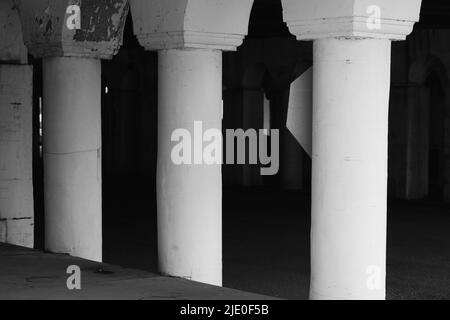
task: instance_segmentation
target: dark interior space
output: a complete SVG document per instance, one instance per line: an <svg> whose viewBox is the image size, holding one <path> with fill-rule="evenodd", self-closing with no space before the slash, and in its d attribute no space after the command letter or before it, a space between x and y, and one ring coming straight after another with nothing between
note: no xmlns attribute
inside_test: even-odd
<svg viewBox="0 0 450 320"><path fill-rule="evenodd" d="M442 173L445 169L445 163L444 161L445 155L444 151L445 147L445 143L444 139L445 135L445 117L446 111L445 98L446 100L444 85L439 77L436 73L431 73L427 79L426 86L429 90L430 99L429 132L429 197L438 200L443 200L445 182Z"/></svg>

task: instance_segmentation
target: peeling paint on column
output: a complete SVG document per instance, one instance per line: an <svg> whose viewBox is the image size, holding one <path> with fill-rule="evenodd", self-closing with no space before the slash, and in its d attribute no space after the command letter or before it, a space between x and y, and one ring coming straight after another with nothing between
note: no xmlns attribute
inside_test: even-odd
<svg viewBox="0 0 450 320"><path fill-rule="evenodd" d="M50 39L53 33L53 27L52 20L56 17L52 17L51 13L51 9L52 8L48 7L41 13L37 13L34 15L34 19L36 30L40 30L39 31L45 39Z"/></svg>
<svg viewBox="0 0 450 320"><path fill-rule="evenodd" d="M121 44L126 19L129 9L128 0L35 0L31 1L15 0L20 14L24 32L24 41L30 52L34 57L39 58L52 56L81 57L109 59L117 52ZM81 10L81 29L68 29L66 20L71 16L66 12L69 5L79 5Z"/></svg>
<svg viewBox="0 0 450 320"><path fill-rule="evenodd" d="M111 0L84 0L81 5L81 24L82 28L80 30L76 30L73 40L78 42L89 41L119 41L122 35L121 33L126 19L126 13L128 10L128 5L124 6L123 3Z"/></svg>

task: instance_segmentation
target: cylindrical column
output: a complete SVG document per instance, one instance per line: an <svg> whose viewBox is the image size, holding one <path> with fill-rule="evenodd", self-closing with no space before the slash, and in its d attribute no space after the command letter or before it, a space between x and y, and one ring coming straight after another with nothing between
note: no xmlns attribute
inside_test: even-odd
<svg viewBox="0 0 450 320"><path fill-rule="evenodd" d="M317 40L314 43L313 128L312 208L311 235L311 276L310 299L385 299L386 239L387 157L388 127L388 110L390 79L390 40L357 39L340 38Z"/></svg>
<svg viewBox="0 0 450 320"><path fill-rule="evenodd" d="M406 195L406 199L410 200L415 199L422 199L429 195L430 189L429 176L430 132L430 111L431 93L429 88L417 87L412 87L407 89L408 99L408 105L403 107L406 109L406 117L396 120L407 122L406 147L406 161L405 165L406 171L405 187Z"/></svg>
<svg viewBox="0 0 450 320"><path fill-rule="evenodd" d="M194 132L194 122L201 122L204 131L211 128L221 130L222 51L194 49L174 49L159 52L158 68L159 72L158 145L157 186L159 268L161 273L216 285L222 285L222 234L221 213L222 203L221 164L209 165L202 162L202 132ZM176 165L171 158L172 149L176 143L171 141L171 136L175 129L187 129L191 136L190 143L192 164ZM198 159L195 165L194 158Z"/></svg>
<svg viewBox="0 0 450 320"><path fill-rule="evenodd" d="M44 88L43 105L44 181L45 203L45 241L46 249L52 252L65 253L91 260L98 261L102 260L101 151L101 60L63 57L59 58L43 58L43 84Z"/></svg>

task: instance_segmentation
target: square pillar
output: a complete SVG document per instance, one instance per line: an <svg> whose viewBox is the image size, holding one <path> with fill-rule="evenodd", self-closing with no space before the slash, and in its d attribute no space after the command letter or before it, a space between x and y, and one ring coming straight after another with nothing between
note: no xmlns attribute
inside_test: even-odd
<svg viewBox="0 0 450 320"><path fill-rule="evenodd" d="M6 65L0 64L0 242L32 248L34 243L34 215L32 173L32 115L33 67L26 65Z"/></svg>

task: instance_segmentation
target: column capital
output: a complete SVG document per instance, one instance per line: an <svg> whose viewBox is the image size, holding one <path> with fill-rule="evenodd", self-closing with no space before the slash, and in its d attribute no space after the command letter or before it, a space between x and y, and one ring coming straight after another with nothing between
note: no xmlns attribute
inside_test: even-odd
<svg viewBox="0 0 450 320"><path fill-rule="evenodd" d="M292 34L296 36L298 40L313 40L327 38L364 38L398 40L404 40L412 31L415 22L419 21L419 17L422 0L305 0L282 0L284 20L287 24Z"/></svg>
<svg viewBox="0 0 450 320"><path fill-rule="evenodd" d="M190 48L213 49L228 51L234 51L240 46L248 32L248 26L253 0L130 0L134 24L134 31L141 45L148 50L156 50Z"/></svg>
<svg viewBox="0 0 450 320"><path fill-rule="evenodd" d="M18 14L14 7L13 0L0 0L0 62L14 63L23 64L27 64L27 50L23 43L22 31Z"/></svg>
<svg viewBox="0 0 450 320"><path fill-rule="evenodd" d="M16 6L20 13L25 44L32 55L37 58L55 56L109 59L117 52L121 45L124 27L129 8L127 0L82 1L78 0L15 0ZM77 18L80 25L75 24Z"/></svg>

